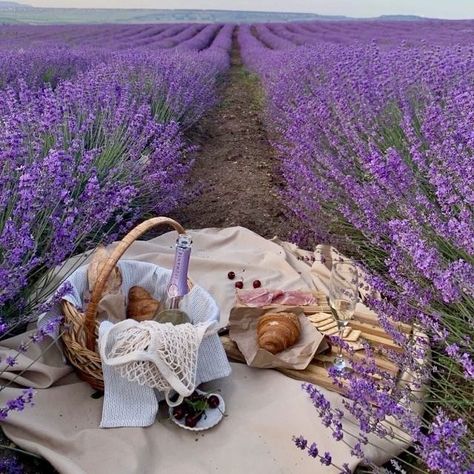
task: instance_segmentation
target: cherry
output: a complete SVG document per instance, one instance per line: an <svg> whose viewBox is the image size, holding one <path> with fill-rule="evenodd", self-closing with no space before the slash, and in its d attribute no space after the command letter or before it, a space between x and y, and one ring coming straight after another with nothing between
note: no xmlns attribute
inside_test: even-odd
<svg viewBox="0 0 474 474"><path fill-rule="evenodd" d="M257 288L261 287L261 283L260 280L255 280L253 283L253 287L256 288Z"/></svg>
<svg viewBox="0 0 474 474"><path fill-rule="evenodd" d="M173 415L177 420L181 420L186 414L186 411L184 406L183 405L179 405L179 406L173 408Z"/></svg>
<svg viewBox="0 0 474 474"><path fill-rule="evenodd" d="M213 409L218 407L220 403L220 402L219 398L215 395L210 395L207 400L209 407Z"/></svg>
<svg viewBox="0 0 474 474"><path fill-rule="evenodd" d="M239 289L242 289L243 287L244 286L242 281L238 281L235 283L235 287Z"/></svg>
<svg viewBox="0 0 474 474"><path fill-rule="evenodd" d="M185 425L192 428L195 427L197 423L198 423L202 416L202 413L203 412L192 415L187 415L185 419Z"/></svg>
<svg viewBox="0 0 474 474"><path fill-rule="evenodd" d="M229 274L227 275L230 280L233 280L234 279L236 275L235 276L235 272L231 271L227 273Z"/></svg>

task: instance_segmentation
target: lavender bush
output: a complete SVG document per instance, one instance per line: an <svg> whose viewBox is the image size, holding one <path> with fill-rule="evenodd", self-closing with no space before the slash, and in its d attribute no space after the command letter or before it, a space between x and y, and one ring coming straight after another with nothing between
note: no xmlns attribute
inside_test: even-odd
<svg viewBox="0 0 474 474"><path fill-rule="evenodd" d="M414 454L422 461L413 463L406 457L400 458L400 469L468 473L474 470L474 428L472 404L474 389L473 337L474 286L473 153L472 112L474 104L474 46L452 44L465 36L458 23L436 23L438 30L428 30L425 24L391 24L387 43L367 42L347 47L344 33L336 45L330 35L313 42L319 28L331 28L316 22L284 36L289 41L309 36L308 46L287 51L267 34L265 44L259 42L260 33L244 26L239 32L244 61L261 75L267 93L269 124L279 136L275 143L281 157L282 172L287 184L284 194L289 213L299 225L299 238L307 243L325 241L337 246L362 265L368 274L367 285L375 292L364 302L379 314L380 322L402 350L383 352L389 359L415 376L411 384L403 383L375 364L373 347L365 346L365 364L355 363L351 373L331 373L336 384L347 383L346 411L358 419L360 432L353 455L368 463L364 453L369 433L388 439L400 437L413 440ZM316 386L304 386L323 421L338 442L347 439L339 421L343 413L333 409ZM326 465L332 460L300 436L295 438L296 445ZM416 412L413 405L423 394L423 383L428 382L424 415ZM378 24L358 24L363 38L372 33L377 37ZM416 331L412 337L399 330L398 322L413 325ZM403 428L403 436L393 428L396 424ZM472 28L473 22L463 22L462 26ZM425 362L431 349L432 360ZM339 466L344 473L348 466Z"/></svg>
<svg viewBox="0 0 474 474"><path fill-rule="evenodd" d="M71 255L94 247L100 241L111 241L148 214L168 214L186 198L186 175L192 163L190 156L192 149L182 133L195 123L217 101L216 88L218 77L229 65L229 45L232 29L223 28L213 44L205 50L200 37L183 51L153 52L143 49L120 53L103 49L90 61L75 67L74 77L66 81L69 74L60 72L68 69L68 53L58 50L58 58L43 57L59 78L54 87L42 77L43 68L13 69L15 80L8 80L0 94L0 160L3 164L0 173L0 283L0 309L3 321L11 324L31 318L49 295L51 276L44 278L48 271L55 268ZM23 51L2 56L13 64L15 55L21 58ZM36 59L41 66L41 56L39 52ZM42 36L48 30L39 28Z"/></svg>
<svg viewBox="0 0 474 474"><path fill-rule="evenodd" d="M10 86L18 89L20 81L25 82L28 86L35 87L42 87L45 83L50 84L54 89L61 79L67 79L75 77L78 72L87 70L93 65L104 59L103 57L105 53L100 54L98 51L82 49L76 50L70 50L59 47L49 47L38 49L29 48L18 51L5 50L7 51L0 51L0 88L4 88Z"/></svg>

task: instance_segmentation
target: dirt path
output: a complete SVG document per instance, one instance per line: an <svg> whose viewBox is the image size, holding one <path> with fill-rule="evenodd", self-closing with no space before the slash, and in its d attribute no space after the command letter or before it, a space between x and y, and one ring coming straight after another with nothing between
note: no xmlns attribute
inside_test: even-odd
<svg viewBox="0 0 474 474"><path fill-rule="evenodd" d="M191 183L200 183L204 186L203 192L193 203L174 216L188 228L244 226L266 237L286 236L287 232L278 196L279 185L275 166L275 159L263 125L263 110L261 90L258 80L243 69L235 39L231 59L231 67L223 87L220 105L201 121L197 135L197 141L200 146L195 166L190 179Z"/></svg>

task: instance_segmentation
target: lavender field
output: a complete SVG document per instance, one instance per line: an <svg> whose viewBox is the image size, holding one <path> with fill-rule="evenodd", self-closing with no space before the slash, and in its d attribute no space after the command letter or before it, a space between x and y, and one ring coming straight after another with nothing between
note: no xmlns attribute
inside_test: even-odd
<svg viewBox="0 0 474 474"><path fill-rule="evenodd" d="M424 21L337 21L243 25L198 24L29 26L0 26L0 310L3 338L16 332L51 304L52 280L66 258L116 239L148 215L181 215L190 201L201 199L202 191L193 174L200 147L209 136L199 136L201 122L217 108L225 109L222 93L232 76L239 78L238 88L256 87L266 135L273 153L266 158L278 176L278 206L291 229L285 237L309 249L322 242L331 244L361 264L367 274L365 303L379 314L382 326L398 345L397 350L383 349L392 362L414 374L414 381L405 384L375 364L373 347L365 345L365 364L355 365L353 372L333 373L334 382L348 385L345 413L333 408L316 386L305 387L318 415L339 444L347 441L340 420L343 415L353 416L360 431L353 455L377 471L368 458L370 433L385 442L393 438L410 439L412 446L383 468L388 472L474 473L474 464L474 148L474 21ZM296 446L315 459L315 473L331 465L331 458L301 433L292 433ZM0 418L25 406L19 402L0 409ZM411 324L416 330L413 338L400 331L398 323ZM425 413L418 413L412 406L425 396ZM341 472L350 472L349 466L335 466ZM272 218L265 224L272 230Z"/></svg>

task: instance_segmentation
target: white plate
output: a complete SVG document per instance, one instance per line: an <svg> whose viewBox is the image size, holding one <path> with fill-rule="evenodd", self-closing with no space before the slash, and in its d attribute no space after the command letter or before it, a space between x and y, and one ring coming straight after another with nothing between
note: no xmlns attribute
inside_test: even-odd
<svg viewBox="0 0 474 474"><path fill-rule="evenodd" d="M213 427L219 423L222 419L225 412L225 404L224 400L220 394L216 393L209 393L208 396L213 395L217 396L220 402L218 407L214 409L208 408L204 413L198 423L193 427L189 427L185 425L185 416L181 420L177 420L173 415L173 408L169 406L169 412L170 418L175 424L184 429L191 431L201 431L209 429ZM205 394L205 392L198 390L196 391L200 394Z"/></svg>

